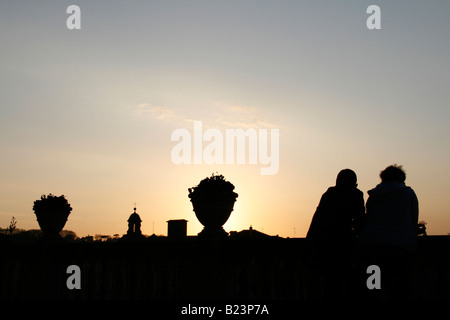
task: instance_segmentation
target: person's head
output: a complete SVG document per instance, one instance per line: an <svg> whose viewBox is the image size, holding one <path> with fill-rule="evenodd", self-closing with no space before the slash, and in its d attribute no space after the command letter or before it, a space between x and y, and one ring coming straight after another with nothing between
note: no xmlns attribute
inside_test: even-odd
<svg viewBox="0 0 450 320"><path fill-rule="evenodd" d="M404 183L406 178L406 174L401 165L397 165L395 164L387 167L387 168L380 172L380 176L382 184L383 183L392 183L390 182Z"/></svg>
<svg viewBox="0 0 450 320"><path fill-rule="evenodd" d="M356 174L353 170L349 169L343 169L338 173L336 181L336 186L338 187L351 188L356 188L357 186L357 178Z"/></svg>

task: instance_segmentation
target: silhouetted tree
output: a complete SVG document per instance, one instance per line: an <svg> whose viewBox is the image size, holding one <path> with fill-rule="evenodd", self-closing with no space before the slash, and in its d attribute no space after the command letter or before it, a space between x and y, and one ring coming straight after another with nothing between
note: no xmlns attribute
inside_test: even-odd
<svg viewBox="0 0 450 320"><path fill-rule="evenodd" d="M61 237L65 240L69 240L73 241L77 239L78 238L75 232L70 230L62 230L60 234L61 234Z"/></svg>
<svg viewBox="0 0 450 320"><path fill-rule="evenodd" d="M34 242L39 239L42 235L42 231L38 229L25 230L21 229L16 229L16 230L12 236L12 240L15 242L24 243Z"/></svg>
<svg viewBox="0 0 450 320"><path fill-rule="evenodd" d="M13 216L10 222L9 231L10 235L11 234L15 231L17 222L14 216Z"/></svg>

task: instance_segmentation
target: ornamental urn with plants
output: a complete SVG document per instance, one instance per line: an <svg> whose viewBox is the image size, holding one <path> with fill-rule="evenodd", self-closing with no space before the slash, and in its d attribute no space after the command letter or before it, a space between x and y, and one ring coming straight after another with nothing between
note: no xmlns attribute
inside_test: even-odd
<svg viewBox="0 0 450 320"><path fill-rule="evenodd" d="M40 227L43 232L45 237L58 238L59 234L62 230L72 210L72 208L68 202L64 195L56 196L50 193L49 195L42 195L40 199L34 201L33 210L35 213Z"/></svg>
<svg viewBox="0 0 450 320"><path fill-rule="evenodd" d="M227 181L223 175L213 174L211 176L204 179L196 186L188 189L191 203L192 201L193 209L197 218L204 227L204 228L199 234L199 236L212 238L225 237L229 234L223 229L223 225L227 222L233 210L235 201L238 196L238 194L233 191L235 187L231 182Z"/></svg>

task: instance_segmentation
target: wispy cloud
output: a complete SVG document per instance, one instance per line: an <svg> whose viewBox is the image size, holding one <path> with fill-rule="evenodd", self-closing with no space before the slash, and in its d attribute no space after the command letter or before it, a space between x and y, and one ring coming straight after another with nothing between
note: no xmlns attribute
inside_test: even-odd
<svg viewBox="0 0 450 320"><path fill-rule="evenodd" d="M216 122L228 127L245 128L275 128L276 125L267 120L268 116L264 114L255 107L249 106L233 105L228 106L223 106L220 113L217 113Z"/></svg>
<svg viewBox="0 0 450 320"><path fill-rule="evenodd" d="M255 112L256 109L254 107L244 106L240 106L232 105L234 106L229 106L230 111L238 113L246 114L250 114Z"/></svg>
<svg viewBox="0 0 450 320"><path fill-rule="evenodd" d="M135 113L141 116L146 116L156 120L180 124L190 123L196 120L202 120L205 126L215 127L238 128L273 128L278 127L269 120L269 115L264 114L255 107L251 106L234 105L218 102L214 102L207 109L203 108L188 108L184 109L174 108L170 108L166 106L154 105L147 103L141 103L132 108Z"/></svg>
<svg viewBox="0 0 450 320"><path fill-rule="evenodd" d="M140 115L148 115L157 119L164 120L171 120L175 118L175 114L174 111L166 107L162 106L153 106L147 103L142 103L138 105L134 108L135 112Z"/></svg>

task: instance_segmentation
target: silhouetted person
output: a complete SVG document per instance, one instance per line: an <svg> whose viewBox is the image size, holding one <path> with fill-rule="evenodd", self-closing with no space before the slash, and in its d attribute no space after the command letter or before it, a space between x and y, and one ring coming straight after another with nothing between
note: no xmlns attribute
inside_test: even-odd
<svg viewBox="0 0 450 320"><path fill-rule="evenodd" d="M347 272L350 264L350 260L352 256L353 242L365 212L364 201L364 195L357 187L357 177L354 171L350 169L345 169L340 171L337 177L335 186L329 188L322 196L320 202L312 219L310 227L306 237L308 242L311 255L310 257L319 269L323 268L323 271L330 280L339 280L346 276L338 273ZM327 284L330 290L337 290L340 283L335 283L332 281Z"/></svg>
<svg viewBox="0 0 450 320"><path fill-rule="evenodd" d="M367 213L359 236L364 267L371 264L377 265L381 268L382 297L388 298L402 297L401 294L411 294L411 262L417 247L416 241L417 237L416 233L418 222L418 199L413 189L405 185L406 174L401 166L391 165L380 173L381 183L368 192L369 196L366 205Z"/></svg>
<svg viewBox="0 0 450 320"><path fill-rule="evenodd" d="M350 169L345 169L339 172L336 181L336 186L329 188L322 196L313 218L306 237L313 246L317 246L321 249L336 247L341 250L350 245L355 233L358 229L365 212L363 194L357 187L357 177L354 171Z"/></svg>

